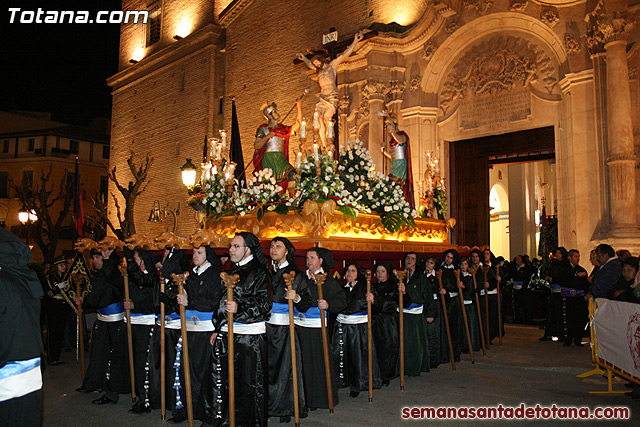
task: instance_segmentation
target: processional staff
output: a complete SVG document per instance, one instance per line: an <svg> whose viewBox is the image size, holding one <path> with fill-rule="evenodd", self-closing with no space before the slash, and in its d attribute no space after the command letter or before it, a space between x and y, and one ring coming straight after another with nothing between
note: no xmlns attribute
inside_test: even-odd
<svg viewBox="0 0 640 427"><path fill-rule="evenodd" d="M300 426L299 404L298 383L298 376L296 355L295 334L294 315L293 300L288 299L289 321L290 348L291 352L292 377L293 381L294 418L296 427ZM293 284L296 274L294 270L290 273L284 273L283 276L288 291L293 291Z"/></svg>
<svg viewBox="0 0 640 427"><path fill-rule="evenodd" d="M464 298L461 285L462 283L460 279L460 270L456 269L454 272L457 280L459 291L459 299L461 304L462 314L465 326L469 349L469 352L472 364L475 363L472 343L468 320L467 316L464 302Z"/></svg>
<svg viewBox="0 0 640 427"><path fill-rule="evenodd" d="M449 349L451 365L452 365L452 370L456 371L455 359L453 351L452 339L451 334L449 321L447 309L446 304L445 297L443 293L442 274L443 274L442 270L438 270L436 273L438 279L441 299L443 312L447 334Z"/></svg>
<svg viewBox="0 0 640 427"><path fill-rule="evenodd" d="M165 304L160 301L160 377L161 385L160 383L161 391L161 419L166 420L166 375L165 368L166 364L165 347ZM164 295L165 289L165 281L164 277L160 277L160 293Z"/></svg>
<svg viewBox="0 0 640 427"><path fill-rule="evenodd" d="M333 395L331 375L327 333L325 319L325 309L319 309L320 314L321 330L322 338L325 369L325 374L328 397L329 412L334 413ZM318 288L318 299L323 301L323 291L322 286L326 280L327 274L326 272L321 274L311 274L311 278L316 284Z"/></svg>
<svg viewBox="0 0 640 427"><path fill-rule="evenodd" d="M496 265L497 285L497 289L498 311L498 322L499 328L498 333L499 341L499 345L502 345L502 330L503 326L502 323L501 306L500 277L500 265Z"/></svg>
<svg viewBox="0 0 640 427"><path fill-rule="evenodd" d="M136 399L135 385L134 364L133 345L130 308L129 309L130 299L129 284L127 268L127 261L125 256L122 261L120 268L121 273L124 279L124 292L125 304L126 326L127 333L128 353L130 377L131 397L134 403Z"/></svg>
<svg viewBox="0 0 640 427"><path fill-rule="evenodd" d="M371 294L371 271L366 269L367 293L367 332L368 354L368 394L369 402L372 402L373 398L373 357L372 350L372 305L369 299L369 295Z"/></svg>
<svg viewBox="0 0 640 427"><path fill-rule="evenodd" d="M235 371L234 358L235 352L234 348L233 313L228 311L227 313L228 341L228 397L229 423L230 427L235 427ZM223 272L220 275L222 282L227 290L227 302L233 302L233 290L239 280L239 275L229 275Z"/></svg>
<svg viewBox="0 0 640 427"><path fill-rule="evenodd" d="M490 324L489 313L488 292L488 288L486 285L488 282L488 276L489 266L482 266L485 278L483 286L485 294L485 299L484 297L485 305L485 321L487 337L486 341L487 349L491 348L490 347Z"/></svg>
<svg viewBox="0 0 640 427"><path fill-rule="evenodd" d="M404 303L403 299L404 295L404 291L399 291L399 333L400 337L399 344L400 356L399 354L400 362L400 386L401 390L404 390L405 383L404 378L405 369L404 352L404 316L403 318ZM406 271L401 271L395 270L393 271L396 276L399 282L399 288L403 288L403 281L406 276Z"/></svg>
<svg viewBox="0 0 640 427"><path fill-rule="evenodd" d="M180 317L181 323L182 345L182 358L184 362L184 371L187 407L187 415L189 427L193 427L193 412L192 401L191 384L189 358L186 322L186 306L179 304ZM184 283L189 275L189 271L182 274L177 274L173 273L171 276L175 284L178 284L178 291L179 295L184 295Z"/></svg>
<svg viewBox="0 0 640 427"><path fill-rule="evenodd" d="M479 297L477 291L476 273L479 267L472 267L474 268L469 268L469 270L473 276L474 291L476 302L477 313L479 325L482 348L483 355L486 355L486 350L483 324L480 309Z"/></svg>

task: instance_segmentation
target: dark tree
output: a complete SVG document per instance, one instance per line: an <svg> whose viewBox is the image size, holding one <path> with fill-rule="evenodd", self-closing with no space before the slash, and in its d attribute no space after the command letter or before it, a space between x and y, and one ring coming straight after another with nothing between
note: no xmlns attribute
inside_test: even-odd
<svg viewBox="0 0 640 427"><path fill-rule="evenodd" d="M122 240L136 233L134 219L134 209L136 198L145 191L151 180L147 175L153 163L153 158L147 154L145 159L141 165L137 166L134 161L134 154L132 151L130 157L126 160L135 181L129 181L127 186L121 185L116 175L116 165L108 171L108 176L125 199L124 216L122 214L122 209L115 194L111 193L113 199L116 207L117 217L119 224L119 229L110 221L107 215L106 202L98 197L94 198L92 202L96 210L96 214L99 220L108 226L117 237Z"/></svg>
<svg viewBox="0 0 640 427"><path fill-rule="evenodd" d="M34 240L42 252L45 260L52 259L55 255L62 230L70 225L68 218L71 209L74 193L74 185L73 174L67 171L60 182L58 191L54 195L54 184L50 179L52 171L51 164L47 172L41 169L40 183L35 183L31 186L18 184L10 179L9 184L26 210L35 212L37 219L32 226L35 233ZM57 212L57 217L54 222L54 216Z"/></svg>

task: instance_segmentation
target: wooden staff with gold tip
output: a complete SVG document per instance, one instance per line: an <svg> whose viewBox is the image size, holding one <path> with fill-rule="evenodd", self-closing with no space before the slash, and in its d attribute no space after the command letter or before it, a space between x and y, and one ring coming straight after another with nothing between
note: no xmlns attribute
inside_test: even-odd
<svg viewBox="0 0 640 427"><path fill-rule="evenodd" d="M469 326L468 318L467 317L462 288L459 286L459 299L461 304L463 320L464 320L465 327L468 343L469 348L469 352L472 364L475 364L474 358L474 354ZM460 270L456 269L454 272L458 283L459 284L461 283L460 276Z"/></svg>
<svg viewBox="0 0 640 427"><path fill-rule="evenodd" d="M193 427L193 414L191 386L190 369L188 347L186 321L186 309L184 305L179 304L180 317L181 321L182 347L182 356L184 372L188 423L189 427ZM189 271L182 274L172 274L171 276L175 284L178 284L178 291L180 295L184 295L184 283L189 275Z"/></svg>
<svg viewBox="0 0 640 427"><path fill-rule="evenodd" d="M500 280L497 280L497 292L498 314L498 322L499 328L498 332L499 340L499 345L502 345L502 330L503 326L502 326L501 303ZM496 274L499 278L500 276L500 265L496 265Z"/></svg>
<svg viewBox="0 0 640 427"><path fill-rule="evenodd" d="M294 313L293 300L289 299L288 300L290 341L291 353L292 376L293 384L294 418L296 427L300 426L299 404L298 383L298 376L296 354L295 336ZM288 291L293 291L293 284L296 274L294 270L290 273L284 273L283 276Z"/></svg>
<svg viewBox="0 0 640 427"><path fill-rule="evenodd" d="M128 352L130 375L131 397L134 403L136 399L135 385L134 364L133 345L130 309L128 304L131 302L130 299L129 285L127 267L127 262L126 257L124 257L120 266L121 273L124 279L124 293L125 303L126 326L127 334Z"/></svg>
<svg viewBox="0 0 640 427"><path fill-rule="evenodd" d="M372 346L372 305L368 298L369 294L371 294L371 271L366 269L367 293L367 332L368 354L368 392L369 402L372 402L373 398L373 369Z"/></svg>
<svg viewBox="0 0 640 427"><path fill-rule="evenodd" d="M454 352L453 351L452 339L451 334L449 321L445 297L442 292L443 288L442 279L443 270L438 270L436 273L438 279L441 299L442 304L443 312L447 334L451 365L454 372L456 369Z"/></svg>
<svg viewBox="0 0 640 427"><path fill-rule="evenodd" d="M404 305L403 297L405 293L403 292L399 292L399 338L400 336L399 345L399 349L400 353L399 357L400 367L400 389L404 391L405 381L404 375L405 371L404 348L404 319L403 315ZM399 282L399 287L403 287L403 281L406 276L406 271L402 271L394 270L393 272L396 276Z"/></svg>
<svg viewBox="0 0 640 427"><path fill-rule="evenodd" d="M479 325L482 348L483 355L486 355L486 348L485 344L483 324L480 309L479 297L477 292L474 292L475 294L477 313ZM469 269L473 276L474 291L478 290L477 289L477 284L475 275L479 267L474 267Z"/></svg>
<svg viewBox="0 0 640 427"><path fill-rule="evenodd" d="M160 383L161 391L161 419L166 420L166 374L165 370L166 366L165 343L165 304L160 301L160 377L161 385ZM165 278L161 276L160 281L160 292L164 294L165 288Z"/></svg>
<svg viewBox="0 0 640 427"><path fill-rule="evenodd" d="M487 349L490 349L490 327L489 312L488 293L488 289L485 285L488 281L488 275L489 267L483 266L482 268L485 276L485 280L483 284L483 288L485 293L485 322L487 337L486 341Z"/></svg>
<svg viewBox="0 0 640 427"><path fill-rule="evenodd" d="M334 412L333 396L332 383L330 369L330 364L327 333L325 318L325 309L319 309L320 315L321 330L323 346L323 350L325 369L325 375L328 397L329 412L332 413ZM323 301L323 291L322 286L326 279L328 273L323 273L321 274L311 274L312 279L316 284L318 288L318 299Z"/></svg>
<svg viewBox="0 0 640 427"><path fill-rule="evenodd" d="M235 353L234 346L233 317L234 317L232 312L227 312L228 342L228 396L229 426L231 427L235 427L235 372L234 357ZM229 275L223 272L220 275L222 282L227 290L227 302L233 302L233 290L239 280L239 274Z"/></svg>

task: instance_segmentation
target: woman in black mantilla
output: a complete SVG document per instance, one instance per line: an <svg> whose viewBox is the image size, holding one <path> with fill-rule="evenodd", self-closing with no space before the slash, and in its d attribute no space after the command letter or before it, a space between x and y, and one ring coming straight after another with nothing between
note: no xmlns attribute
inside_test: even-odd
<svg viewBox="0 0 640 427"><path fill-rule="evenodd" d="M300 342L305 393L307 405L310 410L329 407L325 371L319 309L323 308L329 319L333 318L346 307L346 296L335 279L330 276L330 269L334 267L333 254L328 249L315 247L307 251L306 260L307 268L305 279L311 294L311 306L306 312L297 314L295 321ZM334 406L338 404L337 382L333 364L331 343L329 343L330 374L332 379L333 399ZM311 279L311 274L317 275L327 272L327 277L322 287L324 299L320 300L318 294L318 287ZM331 338L332 324L330 321L327 330L327 335Z"/></svg>
<svg viewBox="0 0 640 427"><path fill-rule="evenodd" d="M435 266L437 262L436 257L430 257L426 259L425 268L425 278L426 286L424 308L423 315L426 321L426 331L429 345L430 367L432 369L437 367L440 363L440 323L442 316L441 308L438 302L439 288L435 271Z"/></svg>
<svg viewBox="0 0 640 427"><path fill-rule="evenodd" d="M377 282L374 287L375 296L373 326L373 336L383 385L389 385L390 380L398 377L399 345L398 312L399 293L400 291L397 279L393 273L393 269L390 263L382 262L377 265L375 272ZM402 286L403 298L403 305L408 307L412 301L404 291L404 286Z"/></svg>
<svg viewBox="0 0 640 427"><path fill-rule="evenodd" d="M271 317L266 326L269 364L269 416L279 416L281 422L289 422L294 413L291 349L290 342L288 304L290 298L296 310L304 312L310 307L312 298L307 283L304 279L304 274L297 267L294 260L295 247L287 238L277 237L271 241L270 250L270 257L273 264L272 278L273 298ZM299 415L303 418L307 416L307 407L304 394L304 385L302 371L302 361L299 338L295 335L298 384ZM283 275L295 272L295 277L292 290L288 292Z"/></svg>
<svg viewBox="0 0 640 427"><path fill-rule="evenodd" d="M460 273L461 291L463 299L472 346L473 351L481 351L481 337L479 327L478 315L475 297L477 293L474 289L473 275L469 270L470 261L467 257L461 259L460 268ZM466 334L466 330L462 342L462 351L469 354L469 344Z"/></svg>
<svg viewBox="0 0 640 427"><path fill-rule="evenodd" d="M368 342L367 301L374 302L374 293L367 294L367 284L365 270L353 260L346 264L345 271L345 278L347 282L343 288L347 299L347 305L337 317L333 335L333 358L338 370L338 388L350 387L350 397L357 397L361 391L368 390L369 385L368 364ZM375 346L374 344L372 349L373 359L373 388L381 388L381 382Z"/></svg>
<svg viewBox="0 0 640 427"><path fill-rule="evenodd" d="M491 344L493 339L500 336L504 336L504 323L501 319L502 327L502 331L499 331L498 291L497 286L501 279L497 268L498 264L494 255L489 249L484 249L483 254L484 258L483 263L485 267L489 267L486 276L485 288L488 294L489 310L489 320L488 343ZM485 335L488 333L485 330Z"/></svg>
<svg viewBox="0 0 640 427"><path fill-rule="evenodd" d="M156 318L155 292L158 292L159 278L155 269L155 263L152 255L148 250L140 249L132 250L125 246L124 253L127 260L127 267L130 301L125 300L124 305L125 309L130 308L130 312L134 361L135 391L138 399L129 411L133 413L143 413L151 411L151 405L148 391L150 387L149 369L150 342L156 328L155 322ZM154 391L159 394L159 389Z"/></svg>
<svg viewBox="0 0 640 427"><path fill-rule="evenodd" d="M201 402L197 412L197 417L204 421L203 425L223 426L229 424L228 395L228 366L227 362L228 340L227 313L234 313L235 405L236 426L266 426L268 418L268 368L266 334L266 320L270 318L271 304L271 276L268 270L268 264L256 235L246 232L240 232L232 239L229 250L230 260L237 265L229 274L239 274L239 280L233 290L233 301L221 299L218 309L213 318L214 332L211 336L212 351L209 368L202 386Z"/></svg>
<svg viewBox="0 0 640 427"><path fill-rule="evenodd" d="M462 349L462 343L464 334L465 334L459 298L459 290L455 273L459 263L459 257L458 252L454 249L449 249L443 253L444 259L439 268L442 272L442 280L443 290L440 292L444 293L453 347L453 355L456 362L460 361L460 356ZM446 325L444 321L442 322L441 341L441 354L445 356L443 362L450 362L450 357L447 339Z"/></svg>

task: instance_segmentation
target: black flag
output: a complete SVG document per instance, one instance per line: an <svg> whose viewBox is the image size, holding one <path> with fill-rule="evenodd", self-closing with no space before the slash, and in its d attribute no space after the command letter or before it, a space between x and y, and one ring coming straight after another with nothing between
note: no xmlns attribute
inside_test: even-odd
<svg viewBox="0 0 640 427"><path fill-rule="evenodd" d="M242 146L241 142L238 122L235 99L232 99L232 110L231 133L230 158L231 162L236 162L235 177L240 183L246 180L245 175L245 167L243 157ZM242 188L246 186L246 184L242 184Z"/></svg>

